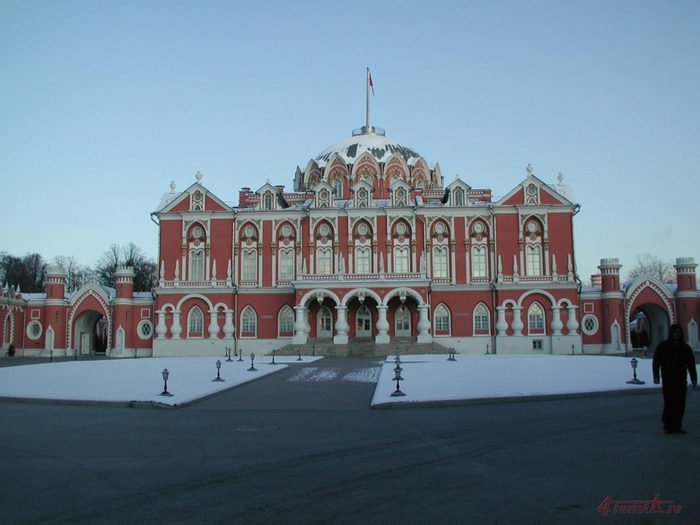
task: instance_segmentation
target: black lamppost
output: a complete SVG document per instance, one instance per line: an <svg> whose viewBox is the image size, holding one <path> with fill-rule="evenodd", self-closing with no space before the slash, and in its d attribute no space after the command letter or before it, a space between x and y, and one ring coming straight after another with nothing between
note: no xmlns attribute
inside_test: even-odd
<svg viewBox="0 0 700 525"><path fill-rule="evenodd" d="M231 355L232 349L229 347L226 348L227 352L227 358L226 362L232 362Z"/></svg>
<svg viewBox="0 0 700 525"><path fill-rule="evenodd" d="M238 350L239 359L238 360L239 362L243 362L244 361L242 357L242 347L239 347Z"/></svg>
<svg viewBox="0 0 700 525"><path fill-rule="evenodd" d="M396 389L391 395L391 397L405 396L405 392L404 394L400 389L400 382L402 379L400 373L402 369L397 365L397 367L395 370Z"/></svg>
<svg viewBox="0 0 700 525"><path fill-rule="evenodd" d="M490 354L489 349L489 344L486 344L486 355L489 355Z"/></svg>
<svg viewBox="0 0 700 525"><path fill-rule="evenodd" d="M301 351L302 350L298 349L298 357L297 361L303 361L303 359L301 357Z"/></svg>
<svg viewBox="0 0 700 525"><path fill-rule="evenodd" d="M53 356L53 352L54 354L53 350L50 350L49 355L50 353L50 362L52 362Z"/></svg>
<svg viewBox="0 0 700 525"><path fill-rule="evenodd" d="M221 382L226 381L220 377L221 361L219 360L217 360L216 364L217 372L217 377L211 381L215 382Z"/></svg>
<svg viewBox="0 0 700 525"><path fill-rule="evenodd" d="M277 363L275 361L275 350L273 349L271 353L272 357L272 361L271 361L270 365L276 365Z"/></svg>
<svg viewBox="0 0 700 525"><path fill-rule="evenodd" d="M253 353L251 353L251 367L247 370L253 372L258 370L254 367L254 362L255 354Z"/></svg>
<svg viewBox="0 0 700 525"><path fill-rule="evenodd" d="M573 343L571 346L572 351L572 355L574 355L575 346Z"/></svg>
<svg viewBox="0 0 700 525"><path fill-rule="evenodd" d="M134 358L137 359L138 348L137 350L135 347L134 352Z"/></svg>
<svg viewBox="0 0 700 525"><path fill-rule="evenodd" d="M173 395L174 394L168 392L167 387L167 383L169 375L169 370L168 372L167 368L162 371L162 375L164 382L164 391L160 394L157 395L162 396L172 397Z"/></svg>
<svg viewBox="0 0 700 525"><path fill-rule="evenodd" d="M74 351L74 361L77 361L78 351L77 347Z"/></svg>
<svg viewBox="0 0 700 525"><path fill-rule="evenodd" d="M449 356L448 361L456 361L455 354L456 353L454 348L450 347L452 348L449 348Z"/></svg>
<svg viewBox="0 0 700 525"><path fill-rule="evenodd" d="M638 385L645 384L645 382L638 379L636 375L636 371L638 364L638 360L637 362L636 358L632 358L630 362L633 370L633 379L629 381L626 382L629 384L633 384Z"/></svg>

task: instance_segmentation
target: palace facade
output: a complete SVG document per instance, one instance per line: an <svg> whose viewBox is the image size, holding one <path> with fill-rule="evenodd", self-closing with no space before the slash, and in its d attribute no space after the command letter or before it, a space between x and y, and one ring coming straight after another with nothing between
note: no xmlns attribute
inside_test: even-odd
<svg viewBox="0 0 700 525"><path fill-rule="evenodd" d="M438 343L462 353L617 353L631 348L634 328L644 316L652 346L665 337L671 322L683 325L689 342L697 350L700 297L696 281L696 264L692 258L676 259L677 283L671 287L649 276L622 284L618 259L603 259L591 286L584 286L577 275L573 226L579 207L560 174L557 183L545 184L528 164L525 178L502 198L494 198L490 189L474 188L459 178L445 184L438 164L430 164L413 149L385 136L382 129L366 126L326 149L295 172L292 191L267 182L254 190L242 188L237 207L232 207L204 185L199 172L194 183L179 193L173 182L152 216L159 230L159 281L150 293L133 293L133 270L120 267L114 289L91 284L67 294L63 269L49 269L44 294L22 294L6 283L0 298L0 324L4 349L13 344L19 355L38 356L102 353L112 357L223 355L226 348L242 347L260 354L289 345L335 344L336 349L357 341L374 341L389 353L402 343Z"/></svg>

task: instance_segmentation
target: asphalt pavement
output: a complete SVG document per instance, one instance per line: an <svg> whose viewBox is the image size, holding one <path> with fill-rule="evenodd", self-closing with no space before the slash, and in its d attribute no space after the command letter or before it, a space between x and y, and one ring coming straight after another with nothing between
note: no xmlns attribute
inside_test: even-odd
<svg viewBox="0 0 700 525"><path fill-rule="evenodd" d="M591 523L700 524L700 507L695 470L700 463L700 410L695 395L689 399L685 419L686 435L664 435L660 420L661 394L604 397L401 410L373 410L369 408L382 359L376 358L328 358L318 362L295 364L282 371L181 409L166 410L0 403L0 510L2 524L237 523L332 524Z"/></svg>

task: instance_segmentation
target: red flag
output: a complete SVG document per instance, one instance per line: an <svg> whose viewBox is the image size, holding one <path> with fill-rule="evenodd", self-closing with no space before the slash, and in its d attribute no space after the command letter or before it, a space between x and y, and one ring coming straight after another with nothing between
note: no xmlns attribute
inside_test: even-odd
<svg viewBox="0 0 700 525"><path fill-rule="evenodd" d="M373 84L372 77L371 78L371 74L368 70L368 79L369 85L372 90L373 97L374 96L375 96Z"/></svg>

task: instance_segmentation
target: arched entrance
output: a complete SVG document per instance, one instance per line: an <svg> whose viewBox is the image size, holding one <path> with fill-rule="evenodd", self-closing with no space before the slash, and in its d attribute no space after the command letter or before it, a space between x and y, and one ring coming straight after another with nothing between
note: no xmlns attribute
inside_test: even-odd
<svg viewBox="0 0 700 525"><path fill-rule="evenodd" d="M667 338L669 323L669 319L665 309L656 304L650 303L646 303L637 307L632 313L628 321L629 325L629 329L630 345L634 348L648 348L653 349L662 341Z"/></svg>
<svg viewBox="0 0 700 525"><path fill-rule="evenodd" d="M75 321L73 332L73 342L75 350L81 355L104 355L106 350L107 342L106 325L106 321L101 313L93 310L89 310L81 313Z"/></svg>

